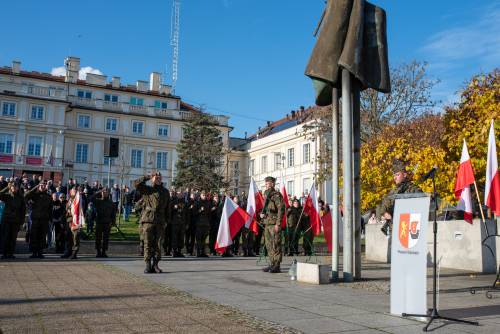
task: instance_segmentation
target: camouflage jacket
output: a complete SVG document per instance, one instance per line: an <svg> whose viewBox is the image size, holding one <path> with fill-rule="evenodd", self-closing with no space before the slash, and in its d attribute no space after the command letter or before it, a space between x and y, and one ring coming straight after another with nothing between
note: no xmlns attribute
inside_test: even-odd
<svg viewBox="0 0 500 334"><path fill-rule="evenodd" d="M282 194L274 189L269 189L264 192L265 202L265 206L262 212L267 216L261 221L265 225L277 225L275 224L281 225L282 218L285 213L285 204L283 199Z"/></svg>
<svg viewBox="0 0 500 334"><path fill-rule="evenodd" d="M413 193L417 193L422 192L421 188L415 185L409 181L404 181L398 185L389 192L383 199L381 203L377 208L377 212L376 214L378 218L382 216L386 212L392 216L393 214L395 200L393 196L398 194Z"/></svg>
<svg viewBox="0 0 500 334"><path fill-rule="evenodd" d="M140 223L146 223L165 224L169 216L169 211L170 195L168 190L161 185L149 186L145 184L150 178L148 177L141 177L134 182L137 191L142 195L143 203L143 207Z"/></svg>

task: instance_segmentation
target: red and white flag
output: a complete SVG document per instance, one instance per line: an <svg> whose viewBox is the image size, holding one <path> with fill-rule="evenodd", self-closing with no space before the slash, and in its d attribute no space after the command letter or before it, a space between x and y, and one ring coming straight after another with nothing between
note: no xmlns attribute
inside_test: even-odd
<svg viewBox="0 0 500 334"><path fill-rule="evenodd" d="M475 181L473 170L465 139L464 139L461 159L459 169L457 173L457 177L455 185L455 196L459 201L456 207L459 211L460 210L464 211L464 218L468 223L472 224L472 203L470 185L474 183Z"/></svg>
<svg viewBox="0 0 500 334"><path fill-rule="evenodd" d="M71 228L71 230L76 230L84 226L85 222L84 219L83 210L82 206L80 193L77 190L75 197L71 203L71 209L70 207L72 217Z"/></svg>
<svg viewBox="0 0 500 334"><path fill-rule="evenodd" d="M232 200L227 196L224 205L220 223L217 237L215 245L215 250L220 253L224 253L226 247L230 246L234 237L240 230L244 226L246 221L251 217Z"/></svg>
<svg viewBox="0 0 500 334"><path fill-rule="evenodd" d="M500 177L498 169L498 165L496 147L495 137L494 130L494 121L492 120L490 129L489 133L488 146L488 151L486 171L485 198L485 205L491 209L496 215L500 215Z"/></svg>
<svg viewBox="0 0 500 334"><path fill-rule="evenodd" d="M310 219L311 228L314 235L320 234L321 230L321 223L320 210L319 206L317 192L316 194L315 184L313 183L305 204L304 208L304 212L307 213Z"/></svg>
<svg viewBox="0 0 500 334"><path fill-rule="evenodd" d="M282 179L281 190L281 194L282 194L285 205L285 213L283 216L282 220L281 227L283 230L286 229L287 220L287 216L286 211L290 206L289 199L288 201L288 196L285 185L284 179Z"/></svg>
<svg viewBox="0 0 500 334"><path fill-rule="evenodd" d="M259 231L257 221L257 215L262 211L264 204L264 199L262 194L258 190L257 184L256 184L254 179L252 178L249 188L248 194L248 198L246 211L249 216L245 223L245 227L251 230L257 235Z"/></svg>

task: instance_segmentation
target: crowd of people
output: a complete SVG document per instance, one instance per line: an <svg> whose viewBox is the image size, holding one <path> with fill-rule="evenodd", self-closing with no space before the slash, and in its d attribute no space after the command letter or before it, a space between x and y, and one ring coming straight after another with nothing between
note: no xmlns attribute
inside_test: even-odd
<svg viewBox="0 0 500 334"><path fill-rule="evenodd" d="M158 261L163 256L183 257L187 255L201 257L214 256L218 255L215 248L225 197L228 196L245 211L247 204L247 197L245 193L238 195L211 193L196 190L168 191L160 181L159 186L163 195L156 198L150 198L151 190L144 183L155 176L161 180L161 175L141 178L135 182L135 189L125 186L121 188L116 184L109 189L96 181L90 184L86 181L79 183L74 179L69 179L66 185L59 181L45 180L40 176L34 175L30 177L26 174L20 177L8 178L0 177L0 199L5 205L0 232L0 247L3 259L13 259L17 235L20 230L26 231L26 238L32 258L43 258L46 250L51 248L63 258L77 259L81 235L95 236L96 257L107 257L110 231L119 213L123 213L123 219L128 222L133 211L137 217L140 238L139 251L141 256L147 255L148 241L152 233L148 220L162 224L155 224L154 229L162 229L153 233L161 244L151 257ZM305 196L298 198L290 196L290 206L286 211L286 227L283 232L285 238L284 247L285 255L299 255L299 238L303 236L302 250L305 255L311 255L314 236L310 227L309 216L301 209L305 201ZM259 224L257 234L243 227L233 239L233 244L220 256L225 257L239 256L252 257L267 251L263 243L264 225ZM85 219L85 227L73 226L72 203L79 192L80 205ZM163 217L150 217L150 211L156 211L152 216L157 215L156 202L161 197L166 198ZM152 268L158 265L151 262Z"/></svg>

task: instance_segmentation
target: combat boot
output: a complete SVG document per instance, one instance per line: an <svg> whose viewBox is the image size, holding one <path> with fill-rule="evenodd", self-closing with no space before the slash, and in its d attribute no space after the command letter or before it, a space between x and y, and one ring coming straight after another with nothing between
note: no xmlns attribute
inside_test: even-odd
<svg viewBox="0 0 500 334"><path fill-rule="evenodd" d="M38 254L37 254L39 259L43 259L46 257L41 253L43 252L38 252Z"/></svg>
<svg viewBox="0 0 500 334"><path fill-rule="evenodd" d="M77 253L78 253L77 251L73 251L70 257L68 258L72 260L78 259L77 258Z"/></svg>
<svg viewBox="0 0 500 334"><path fill-rule="evenodd" d="M160 262L154 258L153 261L153 272L157 273L161 273L163 272L159 267L158 263Z"/></svg>
<svg viewBox="0 0 500 334"><path fill-rule="evenodd" d="M108 258L108 254L107 256L106 251L102 251L101 256L103 258Z"/></svg>
<svg viewBox="0 0 500 334"><path fill-rule="evenodd" d="M261 269L263 270L261 271L265 272L269 272L271 270L271 266L268 266Z"/></svg>
<svg viewBox="0 0 500 334"><path fill-rule="evenodd" d="M147 260L149 261L146 261L146 267L144 271L145 275L146 274L154 273L154 269L152 267L151 260Z"/></svg>
<svg viewBox="0 0 500 334"><path fill-rule="evenodd" d="M31 254L29 258L33 259L34 258L38 258L38 256L37 252L33 252L32 255Z"/></svg>
<svg viewBox="0 0 500 334"><path fill-rule="evenodd" d="M274 266L270 268L269 272L272 273L281 273L280 266Z"/></svg>
<svg viewBox="0 0 500 334"><path fill-rule="evenodd" d="M102 256L102 254L100 250L97 250L96 257L97 258L101 258Z"/></svg>

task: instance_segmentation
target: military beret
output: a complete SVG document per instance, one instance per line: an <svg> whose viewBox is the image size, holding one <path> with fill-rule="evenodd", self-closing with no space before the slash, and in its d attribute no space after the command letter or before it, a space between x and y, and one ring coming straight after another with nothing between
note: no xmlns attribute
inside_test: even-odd
<svg viewBox="0 0 500 334"><path fill-rule="evenodd" d="M393 174L395 174L399 172L407 172L407 167L405 163L403 161L395 159L393 162L392 169Z"/></svg>
<svg viewBox="0 0 500 334"><path fill-rule="evenodd" d="M265 178L265 182L271 182L275 183L276 181L276 179L274 177L270 176L269 176Z"/></svg>

